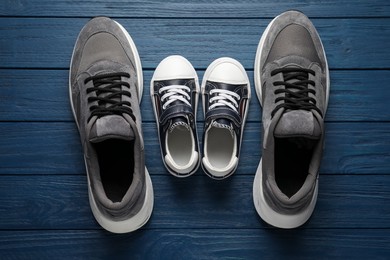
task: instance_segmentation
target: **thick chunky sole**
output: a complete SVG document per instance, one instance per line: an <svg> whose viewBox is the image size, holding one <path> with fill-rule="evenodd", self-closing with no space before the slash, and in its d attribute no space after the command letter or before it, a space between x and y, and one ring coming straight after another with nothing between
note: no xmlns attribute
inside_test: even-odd
<svg viewBox="0 0 390 260"><path fill-rule="evenodd" d="M142 207L138 213L130 218L122 221L115 221L106 217L106 216L102 214L98 208L91 189L90 179L88 173L88 188L89 200L92 212L95 218L100 225L105 229L113 233L126 233L134 231L140 228L147 223L152 214L154 202L154 196L153 187L149 173L145 166L145 176L146 188L144 202Z"/></svg>
<svg viewBox="0 0 390 260"><path fill-rule="evenodd" d="M130 44L131 48L133 51L135 61L135 65L137 74L137 82L139 97L139 101L140 103L142 98L143 92L143 77L142 66L139 54L135 44L131 37L127 31L122 25L115 21L114 21L121 29L124 34L125 34L129 44Z"/></svg>
<svg viewBox="0 0 390 260"><path fill-rule="evenodd" d="M262 161L260 161L255 177L253 187L253 199L255 207L257 212L263 220L267 223L271 225L279 228L290 229L298 227L304 224L309 219L313 212L316 204L318 193L318 178L316 181L314 193L311 201L307 208L297 214L288 215L279 213L274 210L269 206L265 200L263 191L262 178Z"/></svg>
<svg viewBox="0 0 390 260"><path fill-rule="evenodd" d="M298 214L288 215L284 215L277 212L268 205L264 199L262 180L262 163L261 160L256 173L253 188L253 197L256 210L262 219L270 225L281 228L295 228L305 223L311 215L314 209L316 203L318 191L318 178L316 181L315 192L308 208ZM274 18L269 24L262 35L257 49L254 66L254 80L256 93L260 103L262 106L262 96L261 73L260 68L262 67L261 60L262 52L264 48L265 41L268 36L270 29L277 20L282 14ZM321 45L325 58L327 78L326 91L326 97L324 115L325 116L328 104L330 87L329 69L324 48L321 40Z"/></svg>
<svg viewBox="0 0 390 260"><path fill-rule="evenodd" d="M88 191L90 206L93 214L98 223L105 229L114 233L125 233L134 231L142 227L149 219L152 213L154 202L153 186L152 185L151 179L146 167L145 168L146 191L145 196L144 203L141 209L137 214L130 218L122 221L114 221L105 217L100 211L97 206L92 193L88 170L86 161L85 160L88 182ZM138 52L134 42L128 32L124 28L124 27L117 22L113 20L120 28L125 35L132 50L134 55L137 78L139 98L139 102L141 102L143 90L143 81L142 66ZM72 84L70 76L72 75L72 70L69 73L69 95L72 112L78 129L80 132L80 129L75 112L72 96ZM73 51L70 64L74 63L73 62L75 47ZM73 68L70 65L70 70Z"/></svg>
<svg viewBox="0 0 390 260"><path fill-rule="evenodd" d="M245 110L244 115L244 116L241 127L241 138L239 143L240 145L239 149L241 150L242 139L243 137L244 129L249 108L249 104L251 99L251 88L249 79L244 67L241 63L234 59L227 57L223 57L215 60L210 64L204 74L201 86L201 91L202 97L204 96L205 92L206 82L209 80L212 70L219 65L225 63L231 63L240 68L241 72L246 76L246 80L248 85L248 103ZM236 170L238 166L238 164L236 165L234 169L227 174L222 176L216 176L212 174L206 169L205 168L202 162L202 168L206 175L213 179L218 180L222 180L227 178L231 176ZM206 99L202 98L202 105L203 111L206 111L206 105L205 100ZM203 156L202 159L203 161Z"/></svg>
<svg viewBox="0 0 390 260"><path fill-rule="evenodd" d="M195 79L196 92L199 94L195 96L195 106L194 117L196 121L197 116L197 112L199 95L200 89L198 77L196 72L191 63L185 58L181 56L177 55L173 55L165 58L164 60L169 58L172 59L177 59L188 64L192 69L193 67L193 75L190 76ZM198 161L195 167L190 172L186 173L179 173L173 170L166 164L165 159L163 155L164 153L162 149L162 146L160 144L160 151L165 168L167 169L170 174L174 176L179 178L183 178L188 177L194 174L198 169L200 165L200 160L198 160ZM154 90L153 92L154 87L155 75L153 75L153 76L150 83L150 95L152 103L155 118L157 126L159 123L159 121L157 113L156 105L154 97ZM159 142L161 144L160 132L159 127L157 127ZM164 79L156 79L159 80L171 80L171 78L166 78ZM201 154L198 154L199 159ZM198 139L199 141L198 136L197 136L197 141ZM194 144L197 145L199 144Z"/></svg>

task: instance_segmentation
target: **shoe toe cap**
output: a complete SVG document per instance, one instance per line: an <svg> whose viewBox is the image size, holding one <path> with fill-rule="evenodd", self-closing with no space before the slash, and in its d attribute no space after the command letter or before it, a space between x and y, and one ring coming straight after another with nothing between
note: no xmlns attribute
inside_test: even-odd
<svg viewBox="0 0 390 260"><path fill-rule="evenodd" d="M173 55L166 58L160 62L155 71L153 76L154 80L162 80L179 79L192 78L196 78L196 74L195 70L189 61L185 58L181 56L177 55Z"/></svg>
<svg viewBox="0 0 390 260"><path fill-rule="evenodd" d="M209 81L219 82L229 84L247 84L248 82L248 78L244 69L241 64L240 64L236 61L232 59L224 58L216 61L214 68L213 67L211 71L208 78Z"/></svg>

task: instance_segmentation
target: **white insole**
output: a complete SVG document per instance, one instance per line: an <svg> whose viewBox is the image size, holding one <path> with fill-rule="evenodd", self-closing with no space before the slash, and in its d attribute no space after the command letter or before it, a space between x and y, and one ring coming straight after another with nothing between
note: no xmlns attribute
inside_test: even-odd
<svg viewBox="0 0 390 260"><path fill-rule="evenodd" d="M182 127L176 127L171 132L167 134L167 149L170 153L172 158L176 164L180 166L184 166L188 164L192 154L193 148L193 142L191 132L189 129L185 129Z"/></svg>
<svg viewBox="0 0 390 260"><path fill-rule="evenodd" d="M220 168L225 168L230 162L232 158L234 150L234 139L230 131L230 130L222 128L211 127L208 131L207 138L206 142L207 144L206 150L208 159L210 163L213 167Z"/></svg>

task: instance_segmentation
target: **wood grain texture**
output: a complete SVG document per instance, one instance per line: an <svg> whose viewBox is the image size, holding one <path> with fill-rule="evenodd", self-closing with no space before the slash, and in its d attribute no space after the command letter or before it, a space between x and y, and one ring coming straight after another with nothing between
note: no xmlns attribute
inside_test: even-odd
<svg viewBox="0 0 390 260"><path fill-rule="evenodd" d="M220 0L211 2L206 0L184 2L173 0L138 0L128 1L124 0L108 1L101 0L89 1L83 1L63 0L54 2L49 0L34 0L24 1L4 0L0 6L0 16L28 16L83 17L89 17L103 15L107 15L115 17L144 17L148 18L161 17L186 18L191 17L207 17L214 18L218 17L241 18L249 18L267 17L271 18L286 10L293 9L298 9L310 16L321 17L378 17L384 16L388 17L390 12L390 5L385 1L340 1L328 0L316 2L317 1L278 1L264 0L260 1L248 0Z"/></svg>
<svg viewBox="0 0 390 260"><path fill-rule="evenodd" d="M186 229L160 229L156 230L140 230L134 233L123 235L117 235L99 231L56 230L50 231L28 231L18 232L0 231L0 249L4 258L9 259L31 258L36 259L102 258L107 259L159 259L295 259L346 259L353 257L360 259L387 259L390 253L390 231L386 229L323 229L273 230L251 229L247 230L223 229L190 230Z"/></svg>
<svg viewBox="0 0 390 260"><path fill-rule="evenodd" d="M225 56L229 56L240 60L246 69L253 69L254 57L259 40L270 19L159 19L117 19L128 31L136 43L144 68L154 69L164 57L174 54L179 54L188 58L197 69L206 68L214 59ZM0 68L68 68L74 44L79 32L88 19L75 18L70 20L65 18L52 19L48 18L0 18L0 42L2 51L0 53ZM387 45L390 40L390 18L366 19L312 19L323 41L331 69L342 69L389 68L390 60L390 51Z"/></svg>
<svg viewBox="0 0 390 260"><path fill-rule="evenodd" d="M26 123L0 123L0 131L2 135L0 142L0 174L83 174L85 170L81 146L76 126L73 122L65 123ZM338 174L344 173L359 174L390 174L390 123L362 123L326 123L326 130L325 149L321 169L321 173ZM245 130L242 147L241 159L236 174L252 175L256 171L261 155L261 123L248 123ZM162 162L157 136L157 131L154 123L143 123L143 129L145 144L146 164L151 174L156 175L167 174ZM203 132L200 125L198 126L200 138ZM197 174L202 174L201 168Z"/></svg>
<svg viewBox="0 0 390 260"><path fill-rule="evenodd" d="M1 69L0 74L0 121L73 121L73 116L70 110L68 87L68 70L15 70ZM390 77L390 70L332 70L331 75L331 92L328 110L326 117L326 121L341 121L345 122L362 121L390 121L390 107L386 102L390 97L390 89L387 82ZM155 122L149 91L150 83L154 70L144 70L144 88L141 109L143 122ZM253 80L253 71L247 71L251 82L252 96L247 121L260 122L262 111L256 95ZM203 122L203 112L199 104L198 111L198 122ZM198 70L198 75L201 80L205 70Z"/></svg>
<svg viewBox="0 0 390 260"><path fill-rule="evenodd" d="M102 259L372 259L388 259L390 254L390 116L388 80L390 76L390 1L325 0L321 1L243 0L192 1L170 0L103 0L85 1L63 0L1 0L0 9L0 259ZM253 65L257 46L262 33L273 17L288 9L299 9L310 17L322 38L331 70L331 94L327 116L325 147L321 168L319 195L314 213L306 225L294 230L278 230L263 223L253 207L252 188L254 176L261 154L261 109L255 95L253 80ZM90 18L98 15L112 16L127 29L136 43L144 69L145 90L142 104L143 126L147 165L153 181L155 204L152 218L141 230L125 235L115 235L103 230L94 220L88 201L87 184L80 139L70 111L68 96L68 72L71 53L79 31ZM174 178L165 169L162 163L149 94L149 85L154 69L163 58L173 54L183 55L191 61L201 79L206 68L216 58L230 56L240 61L248 71L253 95L243 141L240 163L236 174L224 181L212 181L200 169L195 175L185 179ZM198 115L199 136L202 136L203 114L199 106Z"/></svg>
<svg viewBox="0 0 390 260"><path fill-rule="evenodd" d="M162 176L152 176L155 196L155 204L152 217L144 229L165 229L169 228L188 229L262 229L271 227L261 221L253 205L252 191L254 175L235 176L224 182L214 181L204 175L181 179L177 179L167 174ZM56 175L23 176L0 176L0 230L48 230L53 229L68 230L84 230L101 229L96 222L91 212L88 200L86 176ZM390 229L390 207L386 206L390 204L390 177L386 175L321 175L318 201L313 215L303 228L307 229L328 228L381 228Z"/></svg>

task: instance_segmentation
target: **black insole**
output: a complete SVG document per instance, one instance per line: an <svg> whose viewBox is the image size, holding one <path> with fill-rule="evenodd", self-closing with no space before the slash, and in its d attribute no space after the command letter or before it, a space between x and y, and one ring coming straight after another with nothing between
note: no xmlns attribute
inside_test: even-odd
<svg viewBox="0 0 390 260"><path fill-rule="evenodd" d="M301 188L305 181L307 176L310 163L315 145L318 141L300 137L301 138L275 138L275 179L279 188L286 196L291 197Z"/></svg>
<svg viewBox="0 0 390 260"><path fill-rule="evenodd" d="M134 141L129 141L118 139L110 139L94 144L98 157L101 180L107 197L113 202L120 202L132 183L134 167L134 158L133 153Z"/></svg>

